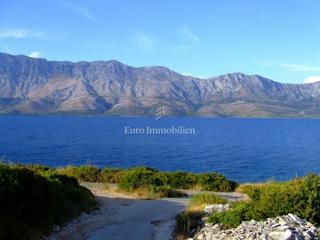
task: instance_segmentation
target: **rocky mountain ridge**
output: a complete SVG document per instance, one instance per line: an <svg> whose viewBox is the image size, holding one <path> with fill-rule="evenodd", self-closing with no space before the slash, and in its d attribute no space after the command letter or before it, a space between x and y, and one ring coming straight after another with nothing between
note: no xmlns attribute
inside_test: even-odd
<svg viewBox="0 0 320 240"><path fill-rule="evenodd" d="M114 61L78 62L74 63L66 61L50 61L22 56L16 56L0 53L0 113L46 114L69 113L98 114L130 116L152 116L160 106L165 106L165 115L172 116L206 116L221 117L228 116L251 117L320 117L320 83L304 84L284 84L270 80L258 75L246 75L242 73L232 73L206 79L183 75L164 67L133 67Z"/></svg>

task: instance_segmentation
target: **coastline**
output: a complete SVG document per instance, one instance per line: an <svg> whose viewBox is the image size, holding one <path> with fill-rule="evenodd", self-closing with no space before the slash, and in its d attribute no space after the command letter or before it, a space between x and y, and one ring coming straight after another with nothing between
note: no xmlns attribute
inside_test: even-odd
<svg viewBox="0 0 320 240"><path fill-rule="evenodd" d="M55 113L0 113L0 117L5 116L41 116L47 117L54 116L58 116L65 117L63 116L72 117L93 117L116 118L138 118L155 119L154 115L110 115L102 113L103 114L95 113L85 113L81 112L77 113L67 112L63 113L59 112ZM320 119L320 115L318 116L298 116L296 115L292 116L288 115L280 116L243 116L239 115L239 116L235 115L213 116L190 115L186 116L186 115L179 116L165 116L161 119L180 119L178 118L185 119L285 119L283 120L292 119L313 119L317 120Z"/></svg>

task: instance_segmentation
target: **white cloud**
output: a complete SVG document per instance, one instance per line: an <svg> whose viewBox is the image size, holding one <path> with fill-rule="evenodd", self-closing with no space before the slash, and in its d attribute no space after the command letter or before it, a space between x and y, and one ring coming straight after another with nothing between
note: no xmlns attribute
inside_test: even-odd
<svg viewBox="0 0 320 240"><path fill-rule="evenodd" d="M304 79L304 83L312 83L319 82L320 80L320 76L309 76L311 77L306 77L308 78Z"/></svg>
<svg viewBox="0 0 320 240"><path fill-rule="evenodd" d="M34 51L28 56L34 58L39 58L41 54L39 53L41 52Z"/></svg>
<svg viewBox="0 0 320 240"><path fill-rule="evenodd" d="M197 44L201 42L200 41L199 37L194 34L188 27L189 26L185 25L182 31L183 34L193 41L193 42Z"/></svg>
<svg viewBox="0 0 320 240"><path fill-rule="evenodd" d="M91 21L95 20L94 16L93 15L88 8L87 8L83 6L73 4L69 3L62 2L59 4L66 8L80 15L84 18Z"/></svg>
<svg viewBox="0 0 320 240"><path fill-rule="evenodd" d="M275 61L262 61L257 64L268 67L274 67L272 66L279 67L280 67L286 71L291 72L313 72L320 71L320 66L316 66L301 64L283 63L282 63Z"/></svg>
<svg viewBox="0 0 320 240"><path fill-rule="evenodd" d="M42 32L25 29L6 29L8 30L4 30L0 31L0 38L13 38L18 39L27 38L31 38L46 39L47 37L47 35L43 33Z"/></svg>
<svg viewBox="0 0 320 240"><path fill-rule="evenodd" d="M155 41L153 37L149 34L145 32L141 31L137 31L134 36L134 40L138 46L146 51L150 51L155 49Z"/></svg>

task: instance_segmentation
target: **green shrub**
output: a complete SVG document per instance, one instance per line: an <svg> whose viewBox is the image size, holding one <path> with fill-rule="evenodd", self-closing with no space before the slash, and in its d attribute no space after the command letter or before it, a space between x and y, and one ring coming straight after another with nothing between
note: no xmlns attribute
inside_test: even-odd
<svg viewBox="0 0 320 240"><path fill-rule="evenodd" d="M77 178L78 180L77 167L73 166L66 166L68 167L58 168L55 170L60 174L65 175L71 177Z"/></svg>
<svg viewBox="0 0 320 240"><path fill-rule="evenodd" d="M208 222L214 223L215 224L219 223L223 224L226 228L236 227L241 224L242 221L254 219L256 218L251 218L252 211L252 207L249 203L245 202L236 202L238 203L234 203L233 207L227 211L218 213L215 213L209 217ZM257 219L255 220L259 220L261 219Z"/></svg>
<svg viewBox="0 0 320 240"><path fill-rule="evenodd" d="M307 219L312 222L317 224L320 225L320 176L314 174L310 174L306 176L308 177L303 178L299 187L299 196L297 200L295 202L297 210L301 210L301 216L306 219Z"/></svg>
<svg viewBox="0 0 320 240"><path fill-rule="evenodd" d="M301 216L298 208L297 210L297 201L301 193L299 189L296 185L294 181L292 181L285 183L269 183L262 187L261 190L260 197L256 200L253 201L255 210L256 210L256 215L262 219L265 219L269 217L274 217L290 213L295 213Z"/></svg>
<svg viewBox="0 0 320 240"><path fill-rule="evenodd" d="M108 183L119 183L120 179L122 175L122 174L125 170L118 168L104 168L101 172L101 178L103 182Z"/></svg>
<svg viewBox="0 0 320 240"><path fill-rule="evenodd" d="M262 184L243 184L245 185L241 185L235 190L240 193L247 194L252 200L256 200L259 199L261 192Z"/></svg>
<svg viewBox="0 0 320 240"><path fill-rule="evenodd" d="M164 183L160 176L161 176L158 171L150 168L142 167L138 167L136 168L129 169L125 171L124 171L120 179L119 184L119 188L127 191L131 191L137 188L142 187L147 187L151 185L154 186L164 186Z"/></svg>
<svg viewBox="0 0 320 240"><path fill-rule="evenodd" d="M126 170L121 171L120 177L117 180L119 184L119 188L126 191L132 191L137 188L153 186L151 187L167 187L173 189L186 189L199 188L203 190L220 191L232 191L237 187L236 183L228 180L223 176L217 173L197 174L182 172L160 172L157 170L151 168L141 167L137 167ZM110 170L107 170L109 182L114 176L114 173L109 174Z"/></svg>
<svg viewBox="0 0 320 240"><path fill-rule="evenodd" d="M143 167L138 167L125 170L121 171L117 170L113 170L110 174L109 168L107 171L107 177L109 177L109 181L117 181L119 189L122 190L135 193L141 197L148 198L176 197L186 196L187 195L179 191L175 190L170 186L166 184L168 181L168 176L167 174L151 168Z"/></svg>
<svg viewBox="0 0 320 240"><path fill-rule="evenodd" d="M228 192L236 189L237 185L235 182L227 180L223 175L216 173L212 173L196 174L179 171L177 172L167 172L161 173L162 175L161 180L167 185L173 188L180 189L195 189L213 191L224 191Z"/></svg>
<svg viewBox="0 0 320 240"><path fill-rule="evenodd" d="M169 188L171 187L166 186L162 186L158 187L153 185L150 185L148 188L148 194L150 198L160 198L167 197L169 198L184 197L188 195L180 191Z"/></svg>
<svg viewBox="0 0 320 240"><path fill-rule="evenodd" d="M176 190L170 185L172 177L172 174L163 172L159 172L159 171L151 168L141 167L132 168L127 170L122 171L119 178L118 185L121 190L132 192L138 192L145 197L151 198L164 197L177 197L186 196L186 194Z"/></svg>
<svg viewBox="0 0 320 240"><path fill-rule="evenodd" d="M33 164L24 165L20 164L16 164L18 165L15 165L15 167L27 168L37 174L45 174L49 172L54 172L55 170L49 167L43 165Z"/></svg>
<svg viewBox="0 0 320 240"><path fill-rule="evenodd" d="M235 189L237 186L237 184L235 182L227 180L223 175L216 173L207 173L203 174L199 174L198 177L198 183L201 187L201 190L215 191L228 192L235 190Z"/></svg>
<svg viewBox="0 0 320 240"><path fill-rule="evenodd" d="M173 189L194 189L216 191L232 191L238 186L235 182L227 180L225 177L217 173L213 173L197 174L179 171L175 172L161 172L155 169L144 167L138 167L126 169L112 168L105 168L102 170L93 166L79 166L81 167L69 166L56 169L56 170L37 165L33 165L29 167L35 171L42 174L53 171L57 171L58 173L77 178L80 181L94 182L115 183L119 184L120 189L131 191L137 188L151 186L162 186L169 187Z"/></svg>
<svg viewBox="0 0 320 240"><path fill-rule="evenodd" d="M90 182L97 182L101 181L100 171L101 170L96 167L92 166L81 166L77 168L77 174L79 179L83 181Z"/></svg>
<svg viewBox="0 0 320 240"><path fill-rule="evenodd" d="M78 215L83 211L88 211L96 208L96 202L94 197L89 190L79 185L76 179L54 173L48 173L46 177L37 174L33 171L20 165L15 166L0 164L0 205L2 206L0 209L0 239L22 240L26 239L30 240L39 239L44 234L49 233L54 225L58 225L66 223L69 219ZM37 168L40 172L44 173L43 169Z"/></svg>
<svg viewBox="0 0 320 240"><path fill-rule="evenodd" d="M168 172L164 173L166 176L165 181L166 179L166 184L172 187L172 188L181 189L190 189L195 187L197 183L197 176L196 174L179 171L177 172Z"/></svg>
<svg viewBox="0 0 320 240"><path fill-rule="evenodd" d="M257 220L261 220L291 213L307 220L317 225L320 225L320 176L314 174L310 174L305 177L286 182L270 182L258 187L251 188L247 187L252 196L251 201L235 204L234 208L222 213L213 214L208 220L215 223L220 222L228 226L234 227L238 225L243 221L254 219Z"/></svg>
<svg viewBox="0 0 320 240"><path fill-rule="evenodd" d="M101 172L102 171L98 168L94 166L87 165L85 166L76 167L74 166L69 166L62 168L57 169L57 172L68 176L77 178L79 181L92 182L98 182L102 181Z"/></svg>

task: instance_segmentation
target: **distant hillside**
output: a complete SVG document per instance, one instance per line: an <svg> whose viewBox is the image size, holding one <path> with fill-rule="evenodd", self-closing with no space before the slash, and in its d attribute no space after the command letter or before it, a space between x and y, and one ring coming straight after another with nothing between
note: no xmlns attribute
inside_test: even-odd
<svg viewBox="0 0 320 240"><path fill-rule="evenodd" d="M301 117L320 116L320 83L306 84L282 84L257 75L247 75L240 73L233 73L207 79L203 79L182 75L164 67L131 67L115 61L79 62L75 63L63 61L50 61L22 56L16 56L0 53L0 113L39 113L43 114L60 113L76 113L136 116L154 115L155 110L160 106L165 106L165 114L172 116L232 116L265 117L279 117L284 116Z"/></svg>

